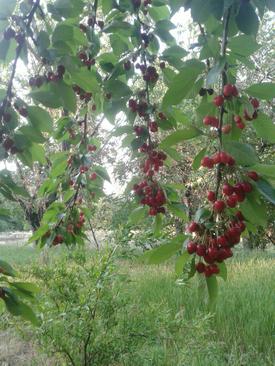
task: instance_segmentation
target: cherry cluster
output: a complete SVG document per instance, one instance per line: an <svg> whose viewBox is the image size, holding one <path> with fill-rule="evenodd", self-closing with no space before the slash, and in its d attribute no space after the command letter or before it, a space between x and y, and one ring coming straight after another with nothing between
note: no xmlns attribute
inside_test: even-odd
<svg viewBox="0 0 275 366"><path fill-rule="evenodd" d="M143 64L136 63L136 66L135 64L136 69L140 69L141 72L143 76L143 80L148 82L155 83L156 83L159 78L159 75L155 67L153 66L147 66Z"/></svg>
<svg viewBox="0 0 275 366"><path fill-rule="evenodd" d="M214 274L218 274L220 271L218 264L233 256L232 248L239 243L241 234L245 229L246 227L242 213L239 211L227 221L221 221L218 228L215 231L207 229L204 225L193 221L188 226L187 230L195 236L187 243L187 250L189 254L194 254L199 257L199 261L196 264L196 268L197 272L202 273L207 277L209 277Z"/></svg>
<svg viewBox="0 0 275 366"><path fill-rule="evenodd" d="M95 59L91 56L92 55L88 53L88 55L85 51L81 51L78 55L78 57L81 61L83 64L84 65L88 67L89 70L91 67L91 66L95 65Z"/></svg>
<svg viewBox="0 0 275 366"><path fill-rule="evenodd" d="M201 161L201 166L204 167L211 169L215 166L213 165L221 164L229 166L234 166L235 164L235 159L225 151L219 151L221 152L217 152L212 156L211 157L207 156L203 157Z"/></svg>
<svg viewBox="0 0 275 366"><path fill-rule="evenodd" d="M160 187L156 181L149 180L145 180L140 183L134 185L133 189L135 193L138 197L140 201L140 204L144 205L148 205L150 207L149 211L149 215L151 216L155 216L159 213L165 213L165 209L163 206L166 202L166 198L164 192L161 187Z"/></svg>
<svg viewBox="0 0 275 366"><path fill-rule="evenodd" d="M55 82L61 80L62 80L66 70L65 69L64 65L58 65L57 69L55 73L51 71L50 71L46 74L42 75L38 75L29 79L29 83L30 87L35 87L39 88L44 84L50 82Z"/></svg>
<svg viewBox="0 0 275 366"><path fill-rule="evenodd" d="M9 27L4 31L3 35L4 39L8 41L14 38L18 45L22 45L23 44L25 40L25 36L24 33L16 32L13 28Z"/></svg>
<svg viewBox="0 0 275 366"><path fill-rule="evenodd" d="M84 91L82 88L77 85L74 85L73 88L74 92L79 96L80 100L85 101L87 104L90 100L91 102L92 97L92 93Z"/></svg>

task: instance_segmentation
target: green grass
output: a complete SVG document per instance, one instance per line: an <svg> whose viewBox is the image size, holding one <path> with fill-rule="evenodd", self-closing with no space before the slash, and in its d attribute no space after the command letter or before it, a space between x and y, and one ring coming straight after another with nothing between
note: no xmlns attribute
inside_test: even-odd
<svg viewBox="0 0 275 366"><path fill-rule="evenodd" d="M127 346L121 354L119 363L110 366L252 366L270 366L275 364L275 349L274 345L275 337L275 297L275 257L274 252L263 252L257 251L251 252L239 251L232 260L228 262L228 282L219 279L219 294L216 315L207 314L206 305L207 294L203 284L196 278L190 281L190 287L177 286L172 264L157 266L147 266L134 261L119 261L118 270L121 275L118 286L121 298L125 305L119 313L119 321L117 338L122 338ZM13 263L18 267L29 264L31 260L36 260L42 256L32 248L24 248L0 247L0 257Z"/></svg>

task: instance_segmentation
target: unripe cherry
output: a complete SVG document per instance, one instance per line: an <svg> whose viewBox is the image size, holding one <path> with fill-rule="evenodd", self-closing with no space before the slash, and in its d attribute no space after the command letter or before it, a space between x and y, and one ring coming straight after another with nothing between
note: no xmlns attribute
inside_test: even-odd
<svg viewBox="0 0 275 366"><path fill-rule="evenodd" d="M231 132L232 126L229 124L227 124L223 126L222 129L222 133L225 134L229 134Z"/></svg>

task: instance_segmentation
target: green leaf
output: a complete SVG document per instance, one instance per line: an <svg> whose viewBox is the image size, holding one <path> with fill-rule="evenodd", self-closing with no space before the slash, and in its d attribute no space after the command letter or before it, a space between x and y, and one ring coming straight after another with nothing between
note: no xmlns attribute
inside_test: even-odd
<svg viewBox="0 0 275 366"><path fill-rule="evenodd" d="M159 213L154 217L154 221L153 234L155 238L156 236L156 238L160 236L161 236L161 232L163 219L163 215Z"/></svg>
<svg viewBox="0 0 275 366"><path fill-rule="evenodd" d="M117 80L111 79L105 83L105 88L106 92L110 92L112 94L112 98L115 99L119 99L123 97L127 97L127 98L132 95L132 91L128 85L119 80Z"/></svg>
<svg viewBox="0 0 275 366"><path fill-rule="evenodd" d="M196 212L195 217L195 221L197 222L202 223L206 221L211 217L212 213L210 210L203 207L201 208L199 208Z"/></svg>
<svg viewBox="0 0 275 366"><path fill-rule="evenodd" d="M259 25L259 20L254 8L253 7L248 1L242 1L240 7L238 15L236 17L236 23L240 31L244 33L249 35L253 34L256 35L258 31Z"/></svg>
<svg viewBox="0 0 275 366"><path fill-rule="evenodd" d="M10 264L0 259L0 268L2 273L6 275L14 277L16 274L15 270L14 270Z"/></svg>
<svg viewBox="0 0 275 366"><path fill-rule="evenodd" d="M191 62L181 69L179 73L175 77L172 81L163 99L162 105L164 109L172 105L176 105L180 103L188 94L192 88L198 76L201 74L205 67L203 63L198 61L194 62Z"/></svg>
<svg viewBox="0 0 275 366"><path fill-rule="evenodd" d="M120 126L116 128L112 135L117 137L122 135L125 134L132 133L133 131L133 126L131 125L126 125L124 126Z"/></svg>
<svg viewBox="0 0 275 366"><path fill-rule="evenodd" d="M248 95L261 99L266 100L270 100L274 98L275 98L275 83L267 82L262 83L254 84L247 88L245 91Z"/></svg>
<svg viewBox="0 0 275 366"><path fill-rule="evenodd" d="M47 162L45 155L45 151L43 146L39 144L33 143L29 149L30 153L31 152L33 162L34 161L36 161L43 165L45 165Z"/></svg>
<svg viewBox="0 0 275 366"><path fill-rule="evenodd" d="M190 126L172 133L163 140L160 144L160 148L166 148L177 144L183 141L202 135L202 131L196 128L197 127Z"/></svg>
<svg viewBox="0 0 275 366"><path fill-rule="evenodd" d="M240 55L248 57L249 56L256 52L260 47L260 45L256 42L254 37L245 35L240 35L230 39L228 46L231 50L233 52Z"/></svg>
<svg viewBox="0 0 275 366"><path fill-rule="evenodd" d="M143 258L147 260L145 261L150 264L159 264L165 261L174 255L182 248L184 240L185 240L186 236L182 234L180 235L179 235L174 239L165 244L164 244L159 247L154 249L147 252L143 255Z"/></svg>
<svg viewBox="0 0 275 366"><path fill-rule="evenodd" d="M37 326L41 324L40 323L33 311L28 305L22 302L14 295L9 292L4 298L5 304L7 309L12 315L16 316L20 316L26 320L30 321L32 323Z"/></svg>
<svg viewBox="0 0 275 366"><path fill-rule="evenodd" d="M46 223L46 225L40 226L29 239L28 242L29 243L36 241L39 239L45 234L49 231L49 227Z"/></svg>
<svg viewBox="0 0 275 366"><path fill-rule="evenodd" d="M266 0L266 7L270 10L274 12L275 12L275 1L273 0Z"/></svg>
<svg viewBox="0 0 275 366"><path fill-rule="evenodd" d="M167 206L169 210L170 211L176 216L186 221L188 220L188 217L185 211L186 211L186 206L180 203L171 203L173 204L168 204L168 206Z"/></svg>
<svg viewBox="0 0 275 366"><path fill-rule="evenodd" d="M26 282L11 282L10 285L20 290L21 290L35 294L35 293L39 293L40 291L39 287L32 283Z"/></svg>
<svg viewBox="0 0 275 366"><path fill-rule="evenodd" d="M31 107L27 107L28 115L28 117L30 121L34 127L41 131L50 132L52 132L53 127L53 123L50 114L45 110L39 107L33 106L29 106Z"/></svg>
<svg viewBox="0 0 275 366"><path fill-rule="evenodd" d="M256 164L258 162L258 158L256 153L252 146L248 144L244 144L239 142L233 141L229 142L225 142L224 145L225 151L232 155L235 160L236 160L237 164L244 166L248 166Z"/></svg>
<svg viewBox="0 0 275 366"><path fill-rule="evenodd" d="M74 92L71 86L69 86L62 81L59 82L52 85L55 88L56 92L59 97L61 101L62 105L66 110L74 113L76 110L76 97Z"/></svg>
<svg viewBox="0 0 275 366"><path fill-rule="evenodd" d="M169 18L170 14L169 8L166 6L160 6L158 7L154 6L149 8L149 13L152 19L156 22Z"/></svg>
<svg viewBox="0 0 275 366"><path fill-rule="evenodd" d="M261 175L266 177L267 178L274 178L275 180L275 165L261 164L255 164L257 165L253 165L250 169L251 171L255 171Z"/></svg>
<svg viewBox="0 0 275 366"><path fill-rule="evenodd" d="M210 311L216 310L215 309L217 300L218 292L218 282L216 276L212 275L211 277L207 277L206 280L209 298L208 307Z"/></svg>
<svg viewBox="0 0 275 366"><path fill-rule="evenodd" d="M183 269L188 261L192 258L190 254L186 251L184 251L177 259L175 265L175 271L177 275L181 275L183 271Z"/></svg>
<svg viewBox="0 0 275 366"><path fill-rule="evenodd" d="M263 201L259 197L257 192L252 191L252 192L246 195L246 197L245 201L241 203L240 207L241 211L246 219L252 223L253 225L258 226L266 227L267 223L267 211L266 206Z"/></svg>
<svg viewBox="0 0 275 366"><path fill-rule="evenodd" d="M93 72L90 71L85 68L86 69L75 70L70 73L72 82L76 84L81 87L81 88L87 92L91 92L94 93L99 91L100 90L96 76Z"/></svg>
<svg viewBox="0 0 275 366"><path fill-rule="evenodd" d="M270 118L266 115L262 113L260 113L257 119L253 121L253 126L256 131L257 136L271 143L275 143L275 125Z"/></svg>
<svg viewBox="0 0 275 366"><path fill-rule="evenodd" d="M258 190L267 200L275 205L275 188L271 186L269 182L261 178L256 182L256 186Z"/></svg>
<svg viewBox="0 0 275 366"><path fill-rule="evenodd" d="M216 275L220 277L225 281L227 281L227 268L225 262L220 262L222 263L217 263L219 269L219 273Z"/></svg>
<svg viewBox="0 0 275 366"><path fill-rule="evenodd" d="M208 73L207 76L206 82L207 86L209 86L215 83L217 83L216 82L220 76L222 71L224 68L226 61L226 59L224 58L220 58L211 69Z"/></svg>
<svg viewBox="0 0 275 366"><path fill-rule="evenodd" d="M33 99L47 107L52 108L59 108L62 106L62 102L59 95L58 94L57 90L54 88L52 83L48 83L37 89L30 92L29 96Z"/></svg>
<svg viewBox="0 0 275 366"><path fill-rule="evenodd" d="M4 19L10 16L13 12L15 8L16 4L16 0L0 0L0 18L2 18Z"/></svg>
<svg viewBox="0 0 275 366"><path fill-rule="evenodd" d="M132 211L128 219L128 221L132 224L137 224L144 219L148 214L148 208L145 206L140 206Z"/></svg>
<svg viewBox="0 0 275 366"><path fill-rule="evenodd" d="M93 171L97 173L97 175L103 179L104 180L106 180L111 183L111 180L109 175L106 169L107 168L105 168L101 166L94 166L93 169Z"/></svg>
<svg viewBox="0 0 275 366"><path fill-rule="evenodd" d="M205 148L201 150L195 157L193 161L193 162L192 166L195 171L199 169L201 165L201 162L202 158L206 155L207 149L208 148Z"/></svg>

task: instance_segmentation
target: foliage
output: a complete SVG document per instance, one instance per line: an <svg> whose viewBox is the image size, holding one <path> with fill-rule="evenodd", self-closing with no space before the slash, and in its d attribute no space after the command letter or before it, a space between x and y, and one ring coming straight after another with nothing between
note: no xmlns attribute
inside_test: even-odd
<svg viewBox="0 0 275 366"><path fill-rule="evenodd" d="M255 68L252 57L261 47L257 40L260 21L268 10L275 10L272 1L207 0L173 1L123 1L109 0L88 2L75 0L57 0L45 5L39 1L16 0L1 4L1 68L7 75L0 88L0 156L2 160L9 158L16 162L21 181L17 182L6 169L0 173L0 192L7 199L21 204L34 232L30 240L41 247L52 247L64 244L71 248L84 245L87 237L84 229L91 227L96 204L103 195L104 183L111 180L103 162L105 143L100 137L99 129L104 121L113 125L112 136L120 137L122 146L130 151L130 161L136 168L129 186L133 191L131 196L135 206L127 221L136 224L143 221L152 227L154 238L162 238L171 219L178 224L173 237L161 247L146 255L155 263L169 258L181 250L182 270L190 279L197 272L206 277L212 308L217 299L217 275L225 278L224 261L233 255L233 247L239 243L242 236L268 226L268 204L274 204L274 163L261 158L261 152L253 147L251 136L273 146L274 125L271 118L271 103L274 96L274 85L267 76L246 86L239 82L242 68ZM183 151L196 143L192 165L207 182L207 197L196 196L197 211L192 210L190 194L185 179L179 182L164 172L177 166L187 177L191 173L184 166ZM189 53L172 34L174 27L173 16L189 9L199 34ZM18 82L25 93L17 92L16 79L21 60L28 71L28 81ZM176 235L193 215L195 219L190 222L184 234ZM31 190L24 180L27 175L32 182ZM188 107L196 113L185 112L183 107ZM181 198L184 190L186 200Z"/></svg>

